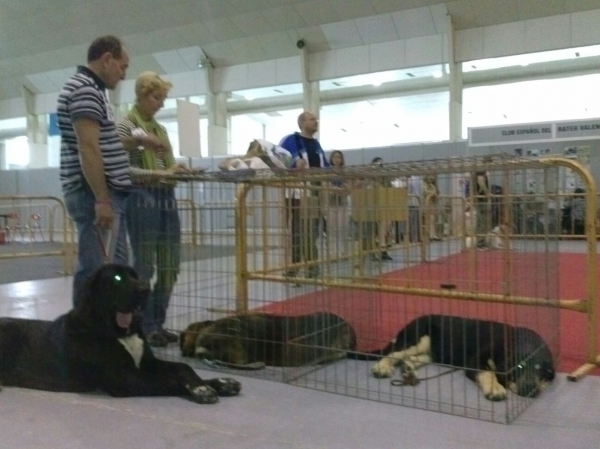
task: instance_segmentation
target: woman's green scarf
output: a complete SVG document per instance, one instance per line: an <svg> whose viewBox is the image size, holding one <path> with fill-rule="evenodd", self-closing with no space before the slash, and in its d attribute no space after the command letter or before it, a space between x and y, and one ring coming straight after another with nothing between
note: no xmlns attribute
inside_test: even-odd
<svg viewBox="0 0 600 449"><path fill-rule="evenodd" d="M128 118L133 122L135 126L141 128L148 134L152 134L158 137L163 143L165 148L164 155L164 164L166 169L175 165L175 161L167 134L163 127L152 117L150 121L145 120L140 116L138 108L134 105L128 114ZM179 259L176 255L176 252L168 243L162 242L157 244L157 256L163 263L166 268L158 269L157 276L163 285L168 286L169 290L175 284L179 270ZM149 149L142 150L142 168L150 170L158 170L156 151ZM176 183L168 181L166 185L174 187ZM142 250L148 250L148 247Z"/></svg>
<svg viewBox="0 0 600 449"><path fill-rule="evenodd" d="M139 111L136 105L134 105L128 114L128 118L133 122L135 126L141 128L148 134L152 134L158 137L163 143L165 148L164 159L165 168L168 169L175 165L175 161L167 134L163 127L152 117L149 121L145 120L140 116ZM157 170L156 153L153 149L144 149L142 152L142 168L152 170Z"/></svg>

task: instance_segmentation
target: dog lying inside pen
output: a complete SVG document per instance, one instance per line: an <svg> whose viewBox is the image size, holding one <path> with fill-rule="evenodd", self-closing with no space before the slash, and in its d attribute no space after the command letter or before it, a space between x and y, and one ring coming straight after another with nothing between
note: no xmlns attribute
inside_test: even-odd
<svg viewBox="0 0 600 449"><path fill-rule="evenodd" d="M356 336L352 327L344 320L338 316L330 313L318 313L296 316L286 316L258 313L250 313L241 315L227 317L213 321L192 322L180 336L180 347L183 356L201 358L225 366L241 369L259 369L265 366L286 367L302 366L313 363L326 363L345 358L348 352L356 349Z"/></svg>
<svg viewBox="0 0 600 449"><path fill-rule="evenodd" d="M381 353L385 355L372 368L372 373L377 378L392 377L397 366L403 373L404 384L418 384L417 368L430 363L452 366L464 370L467 377L477 383L484 396L491 401L501 401L507 397L507 389L520 396L535 397L555 378L555 370L552 354L544 340L534 331L528 328L511 326L498 322L439 315L431 315L418 318L410 323L400 331L396 337Z"/></svg>

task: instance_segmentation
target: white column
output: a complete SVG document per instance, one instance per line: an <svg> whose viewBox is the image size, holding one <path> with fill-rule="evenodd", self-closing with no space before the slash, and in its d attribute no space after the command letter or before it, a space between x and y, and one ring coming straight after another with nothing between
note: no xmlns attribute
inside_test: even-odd
<svg viewBox="0 0 600 449"><path fill-rule="evenodd" d="M114 90L108 90L108 99L113 115L114 121L118 124L122 118L126 116L129 111L126 103L122 100L121 89L122 83L119 83Z"/></svg>
<svg viewBox="0 0 600 449"><path fill-rule="evenodd" d="M6 155L5 142L1 141L0 142L0 170L4 170L7 168Z"/></svg>
<svg viewBox="0 0 600 449"><path fill-rule="evenodd" d="M320 95L319 82L317 81L311 82L309 75L310 71L308 53L305 46L299 50L301 74L303 89L303 110L312 112L320 120ZM318 139L319 132L314 136Z"/></svg>
<svg viewBox="0 0 600 449"><path fill-rule="evenodd" d="M28 168L45 168L49 166L49 158L47 141L48 137L48 128L45 114L37 115L35 109L35 93L25 86L22 87L26 110L27 132L30 160Z"/></svg>
<svg viewBox="0 0 600 449"><path fill-rule="evenodd" d="M309 64L308 53L305 47L301 47L299 51L301 74L302 83L303 87L303 111L310 111L318 115L318 110L313 111L312 108L313 89L309 80Z"/></svg>
<svg viewBox="0 0 600 449"><path fill-rule="evenodd" d="M206 101L208 116L208 156L221 155L227 155L229 152L230 136L230 123L227 112L227 94L223 92L215 93L214 82L214 69L208 60L203 64L206 86Z"/></svg>
<svg viewBox="0 0 600 449"><path fill-rule="evenodd" d="M456 141L462 139L462 97L463 83L462 64L455 62L455 35L454 26L451 15L447 15L448 25L448 54L449 76L449 141Z"/></svg>

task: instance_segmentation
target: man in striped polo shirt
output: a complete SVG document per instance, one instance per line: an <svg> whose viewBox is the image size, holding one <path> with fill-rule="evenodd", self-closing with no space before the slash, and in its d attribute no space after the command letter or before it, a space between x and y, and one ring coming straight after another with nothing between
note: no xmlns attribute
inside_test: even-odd
<svg viewBox="0 0 600 449"><path fill-rule="evenodd" d="M128 158L117 132L111 109L106 94L106 89L114 89L125 76L129 63L129 56L121 41L113 36L105 36L96 39L88 48L87 65L78 67L77 72L65 84L59 96L57 109L58 123L61 133L61 158L60 177L66 206L69 214L76 224L78 235L78 262L73 285L73 302L76 306L84 281L96 270L108 261L128 265L128 259L124 216L125 200L131 187ZM139 144L152 147L152 142L140 142ZM114 249L114 254L108 254L109 249Z"/></svg>

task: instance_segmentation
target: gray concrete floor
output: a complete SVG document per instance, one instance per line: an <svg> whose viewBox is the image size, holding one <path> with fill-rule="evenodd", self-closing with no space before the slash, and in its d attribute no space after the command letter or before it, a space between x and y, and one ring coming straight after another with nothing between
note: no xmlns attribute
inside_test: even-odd
<svg viewBox="0 0 600 449"><path fill-rule="evenodd" d="M15 449L133 448L202 448L271 449L304 448L308 449L381 447L411 449L517 448L596 448L600 439L600 377L590 376L575 384L568 382L563 374L509 426L338 395L257 378L234 376L244 384L240 397L222 399L217 405L201 406L179 398L143 398L117 399L102 395L52 393L5 387L0 394L0 448ZM65 277L35 281L2 284L0 271L0 316L52 319L69 309L71 301L71 278ZM214 372L198 370L200 376L213 377Z"/></svg>

